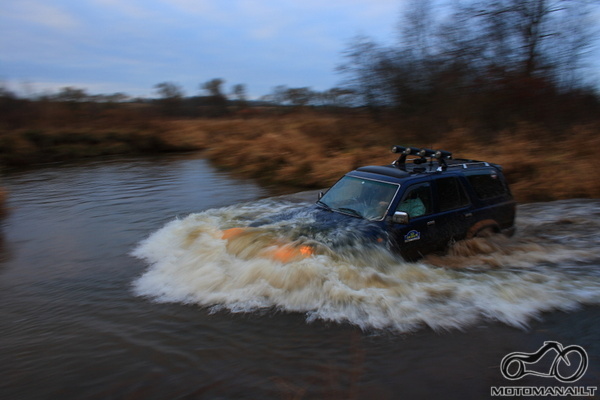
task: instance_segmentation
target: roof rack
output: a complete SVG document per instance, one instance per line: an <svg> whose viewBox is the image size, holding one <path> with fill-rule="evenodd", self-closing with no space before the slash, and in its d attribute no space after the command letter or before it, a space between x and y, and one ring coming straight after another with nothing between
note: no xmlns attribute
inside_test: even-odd
<svg viewBox="0 0 600 400"><path fill-rule="evenodd" d="M490 163L483 161L474 160L468 159L452 159L452 163L447 165L449 166L447 167L454 168L461 168L466 169L470 167L493 166L498 168L499 166L495 164Z"/></svg>
<svg viewBox="0 0 600 400"><path fill-rule="evenodd" d="M427 162L427 158L429 157L430 167L433 166L433 159L435 158L438 162L438 168L445 171L448 167L447 160L452 160L452 153L444 150L434 150L425 148L407 147L394 145L391 150L394 153L401 154L399 158L391 164L402 170L406 170L406 162L408 155L418 157L412 160L414 164L423 164Z"/></svg>

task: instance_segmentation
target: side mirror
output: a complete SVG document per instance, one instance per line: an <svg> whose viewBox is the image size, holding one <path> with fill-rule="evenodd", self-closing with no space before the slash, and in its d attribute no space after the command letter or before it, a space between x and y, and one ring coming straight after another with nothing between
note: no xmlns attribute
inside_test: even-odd
<svg viewBox="0 0 600 400"><path fill-rule="evenodd" d="M320 191L318 194L318 200L320 200L324 195L323 191Z"/></svg>
<svg viewBox="0 0 600 400"><path fill-rule="evenodd" d="M408 213L399 211L397 211L393 214L392 221L393 223L400 224L408 224L410 220Z"/></svg>

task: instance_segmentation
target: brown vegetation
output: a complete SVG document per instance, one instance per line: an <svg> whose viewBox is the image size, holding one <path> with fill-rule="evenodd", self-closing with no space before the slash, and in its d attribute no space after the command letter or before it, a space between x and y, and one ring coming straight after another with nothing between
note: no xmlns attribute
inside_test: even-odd
<svg viewBox="0 0 600 400"><path fill-rule="evenodd" d="M206 149L205 155L218 166L267 184L298 188L319 188L331 185L343 174L356 167L369 164L389 164L395 157L389 151L392 144L445 149L454 152L455 157L486 160L503 165L515 196L520 202L553 200L579 197L600 198L600 174L593 163L595 150L600 146L600 123L572 127L559 137L531 124L521 124L517 128L496 133L493 140L483 139L478 132L456 129L427 142L414 133L398 131L391 126L362 116L323 116L312 114L293 114L286 116L249 119L199 120L176 121L171 123L173 137L179 136L184 144Z"/></svg>
<svg viewBox="0 0 600 400"><path fill-rule="evenodd" d="M363 115L332 115L304 112L278 116L262 116L249 118L166 120L144 120L143 126L125 122L119 131L100 125L83 128L83 124L59 128L55 126L46 130L38 128L7 130L0 132L0 161L5 165L19 165L113 154L136 154L186 150L200 150L219 167L274 187L283 187L287 190L326 187L334 183L341 175L361 165L390 163L395 157L388 150L394 144L446 149L453 152L456 158L482 159L503 165L515 196L520 202L541 201L579 197L600 198L600 175L594 163L596 149L600 147L600 122L571 127L560 135L545 131L542 127L524 123L515 128L494 133L491 139L469 129L456 129L427 140L415 133L396 128L397 124L392 124Z"/></svg>
<svg viewBox="0 0 600 400"><path fill-rule="evenodd" d="M168 133L157 127L147 131L140 131L125 129L102 130L69 128L44 130L34 129L28 129L2 133L0 137L0 162L5 165L13 166L70 160L109 155L128 154L143 154L194 149L181 144L175 144L170 141Z"/></svg>

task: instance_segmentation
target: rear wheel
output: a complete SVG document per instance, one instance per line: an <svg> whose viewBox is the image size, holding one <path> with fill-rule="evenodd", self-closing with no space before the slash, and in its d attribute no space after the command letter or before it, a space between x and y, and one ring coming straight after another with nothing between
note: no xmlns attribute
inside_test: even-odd
<svg viewBox="0 0 600 400"><path fill-rule="evenodd" d="M497 233L499 233L492 227L490 226L482 228L475 233L474 237L483 238L488 238L492 236Z"/></svg>
<svg viewBox="0 0 600 400"><path fill-rule="evenodd" d="M468 239L476 237L489 237L495 234L500 232L499 225L495 220L491 219L488 219L479 221L470 227L466 235L467 240Z"/></svg>

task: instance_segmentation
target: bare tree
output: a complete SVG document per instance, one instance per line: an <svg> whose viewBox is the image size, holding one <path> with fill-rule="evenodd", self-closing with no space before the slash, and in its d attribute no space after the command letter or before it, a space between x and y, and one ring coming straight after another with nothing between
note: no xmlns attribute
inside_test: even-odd
<svg viewBox="0 0 600 400"><path fill-rule="evenodd" d="M224 96L222 92L222 87L225 81L224 80L219 78L215 78L208 81L202 84L201 84L200 88L208 92L209 96L218 97L222 97Z"/></svg>
<svg viewBox="0 0 600 400"><path fill-rule="evenodd" d="M87 101L90 97L84 89L72 87L68 87L63 87L55 97L57 101L67 102L72 103L77 103Z"/></svg>
<svg viewBox="0 0 600 400"><path fill-rule="evenodd" d="M206 112L207 116L214 117L219 117L228 114L227 103L227 97L223 94L222 87L225 82L222 78L216 78L208 81L200 85L200 88L208 93L208 105L206 109L207 113Z"/></svg>
<svg viewBox="0 0 600 400"><path fill-rule="evenodd" d="M156 91L160 98L165 99L180 99L184 97L184 92L180 85L170 82L163 82L155 85L154 87Z"/></svg>
<svg viewBox="0 0 600 400"><path fill-rule="evenodd" d="M278 85L272 89L272 92L268 95L266 96L268 100L276 104L283 105L287 102L287 92L289 88L287 86L283 85Z"/></svg>
<svg viewBox="0 0 600 400"><path fill-rule="evenodd" d="M495 129L521 119L543 120L549 124L566 108L559 105L569 90L577 89L577 82L584 82L579 69L593 40L593 26L587 18L590 14L590 0L456 0L451 3L440 0L411 0L398 25L399 41L395 45L383 46L366 37L356 38L344 52L345 60L338 70L346 76L344 87L356 93L361 103L373 109L394 110L396 115L426 122L427 129L445 129L444 120L469 120L491 125ZM443 4L452 4L452 12L438 13L437 8Z"/></svg>
<svg viewBox="0 0 600 400"><path fill-rule="evenodd" d="M437 28L434 13L436 10L432 0L409 0L405 5L405 11L401 16L397 29L399 33L399 41L406 56L410 56L412 59L422 61L428 60L434 52L434 42L437 38Z"/></svg>
<svg viewBox="0 0 600 400"><path fill-rule="evenodd" d="M237 84L232 87L232 92L231 94L234 99L236 103L237 108L240 110L248 107L248 105L246 89L245 85L241 84Z"/></svg>
<svg viewBox="0 0 600 400"><path fill-rule="evenodd" d="M314 92L310 88L306 87L300 87L298 88L288 88L286 95L287 101L292 105L298 107L302 107L307 106L310 102L314 100Z"/></svg>
<svg viewBox="0 0 600 400"><path fill-rule="evenodd" d="M486 67L501 70L514 76L521 76L527 78L541 78L555 82L560 81L563 73L578 69L586 49L590 47L593 39L591 27L586 21L586 16L590 14L589 2L582 0L497 0L474 2L461 9L462 13L469 16L478 28L471 37L483 46L481 54L486 60Z"/></svg>
<svg viewBox="0 0 600 400"><path fill-rule="evenodd" d="M246 89L245 85L241 84L237 84L233 86L232 90L232 94L236 100L241 101L246 101L247 99Z"/></svg>
<svg viewBox="0 0 600 400"><path fill-rule="evenodd" d="M162 109L164 115L169 116L177 116L182 110L182 101L184 96L184 92L180 85L172 82L163 82L155 85L154 87L160 98L159 98L158 102Z"/></svg>
<svg viewBox="0 0 600 400"><path fill-rule="evenodd" d="M393 88L398 69L394 62L396 50L381 46L366 36L356 36L343 52L345 62L339 65L336 70L347 77L343 82L344 88L354 93L358 99L358 103L367 107L375 113L382 107L393 105L395 94Z"/></svg>

